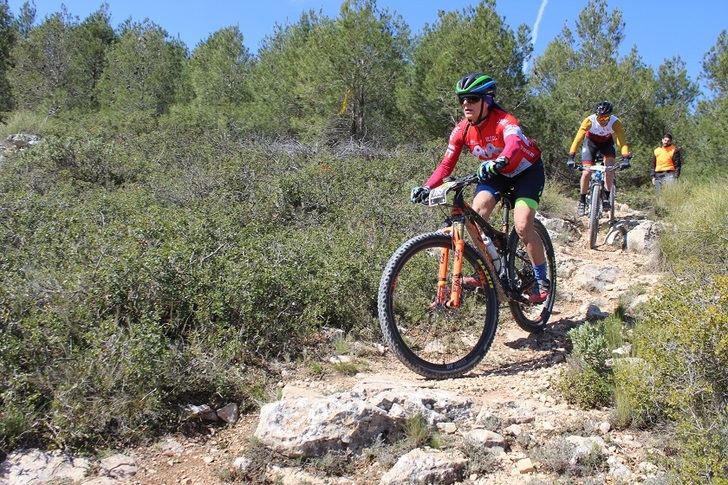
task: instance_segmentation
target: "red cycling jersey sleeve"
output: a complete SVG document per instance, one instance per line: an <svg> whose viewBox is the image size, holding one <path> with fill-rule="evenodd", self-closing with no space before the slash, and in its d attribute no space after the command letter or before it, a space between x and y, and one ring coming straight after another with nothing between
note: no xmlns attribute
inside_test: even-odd
<svg viewBox="0 0 728 485"><path fill-rule="evenodd" d="M541 151L532 139L525 136L516 117L511 114L496 108L492 108L485 120L477 125L471 125L465 118L454 128L450 136L448 148L441 162L425 184L431 188L439 186L444 178L450 175L454 170L463 147L466 146L474 156L480 160L490 160L502 155L508 158L508 164L501 170L501 174L508 177L512 177L520 173L541 159Z"/></svg>
<svg viewBox="0 0 728 485"><path fill-rule="evenodd" d="M441 162L426 182L425 186L432 188L439 186L445 178L452 174L455 168L465 142L465 138L469 127L469 122L463 118L453 129L449 138L448 147Z"/></svg>

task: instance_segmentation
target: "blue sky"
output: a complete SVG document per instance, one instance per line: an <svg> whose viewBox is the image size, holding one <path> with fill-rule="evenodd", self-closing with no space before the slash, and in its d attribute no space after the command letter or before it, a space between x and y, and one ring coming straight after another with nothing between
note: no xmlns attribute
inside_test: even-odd
<svg viewBox="0 0 728 485"><path fill-rule="evenodd" d="M130 17L136 20L148 18L166 29L170 35L180 38L191 49L213 32L225 26L238 25L244 36L246 46L255 54L262 39L272 32L275 24L293 23L298 20L301 12L313 9L333 18L337 15L341 0L279 0L275 2L244 0L197 1L187 0L107 0L114 26ZM702 70L702 60L705 53L714 45L721 30L728 28L728 4L723 0L700 0L692 2L673 0L608 0L609 8L620 8L626 22L626 37L621 49L625 54L635 44L645 63L657 67L665 59L679 54L686 63L690 77L696 81ZM498 0L496 9L514 29L523 22L533 29L541 6L545 4L534 47L538 56L566 24L573 27L576 16L586 4L587 0ZM426 23L434 23L438 10L457 10L479 2L462 0L378 0L379 7L396 11L401 14L414 32L418 32ZM35 0L38 20L60 9L64 3L71 14L83 18L100 6L102 1L76 0ZM11 12L17 13L24 0L9 0Z"/></svg>

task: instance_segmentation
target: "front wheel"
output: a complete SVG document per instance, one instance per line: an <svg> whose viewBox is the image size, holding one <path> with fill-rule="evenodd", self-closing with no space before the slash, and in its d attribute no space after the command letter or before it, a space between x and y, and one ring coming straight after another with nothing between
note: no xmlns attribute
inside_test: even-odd
<svg viewBox="0 0 728 485"><path fill-rule="evenodd" d="M438 379L454 377L465 373L477 365L486 354L495 336L498 314L498 303L492 274L472 245L466 244L464 248L462 274L468 281L463 286L461 306L451 309L438 297L438 271L441 266L441 256L446 253L448 273L443 289L449 296L449 287L452 283L454 252L450 236L442 233L427 233L410 239L397 249L386 265L380 283L378 295L378 317L385 342L402 363L415 372L425 377Z"/></svg>
<svg viewBox="0 0 728 485"><path fill-rule="evenodd" d="M599 219L601 208L601 192L599 184L594 184L591 190L591 197L589 227L589 245L591 249L596 248L596 243L599 226Z"/></svg>
<svg viewBox="0 0 728 485"><path fill-rule="evenodd" d="M616 192L617 188L616 181L614 181L612 185L612 189L609 196L610 210L609 215L610 221L614 221L615 217L615 206Z"/></svg>
<svg viewBox="0 0 728 485"><path fill-rule="evenodd" d="M534 220L534 231L543 246L546 259L547 278L550 282L550 290L549 295L545 301L539 304L534 304L513 300L509 301L510 310L517 324L526 331L533 333L538 333L543 331L552 313L556 295L556 266L554 249L547 230L539 220ZM525 246L514 228L509 236L507 248L507 261L510 284L513 289L520 294L527 294L538 289L532 263L527 253Z"/></svg>

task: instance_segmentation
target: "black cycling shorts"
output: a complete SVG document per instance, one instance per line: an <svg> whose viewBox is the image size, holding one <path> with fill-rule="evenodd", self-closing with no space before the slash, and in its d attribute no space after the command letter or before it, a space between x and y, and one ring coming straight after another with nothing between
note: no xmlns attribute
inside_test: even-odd
<svg viewBox="0 0 728 485"><path fill-rule="evenodd" d="M477 185L475 191L476 196L480 191L488 191L495 197L496 201L500 200L501 193L506 193L512 189L512 201L514 202L521 198L526 198L531 199L538 203L545 184L545 176L543 162L540 160L529 168L512 178L501 175L495 175L485 182Z"/></svg>
<svg viewBox="0 0 728 485"><path fill-rule="evenodd" d="M595 142L589 138L585 138L584 143L583 141L581 156L582 164L587 165L591 165L597 154L600 153L606 158L615 158L616 152L613 140L600 143Z"/></svg>

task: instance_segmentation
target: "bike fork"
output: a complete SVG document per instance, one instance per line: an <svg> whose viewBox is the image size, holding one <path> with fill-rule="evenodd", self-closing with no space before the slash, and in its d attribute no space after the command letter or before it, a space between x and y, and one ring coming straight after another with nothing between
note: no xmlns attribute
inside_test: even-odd
<svg viewBox="0 0 728 485"><path fill-rule="evenodd" d="M444 305L448 302L448 297L447 278L448 272L449 252L449 248L444 248L441 250L438 274L437 292L435 301L433 306Z"/></svg>
<svg viewBox="0 0 728 485"><path fill-rule="evenodd" d="M463 237L463 232L464 226L462 222L453 222L451 235L455 252L454 256L452 277L450 298L445 305L451 308L456 308L460 307L462 296L462 272L464 247L465 243Z"/></svg>

